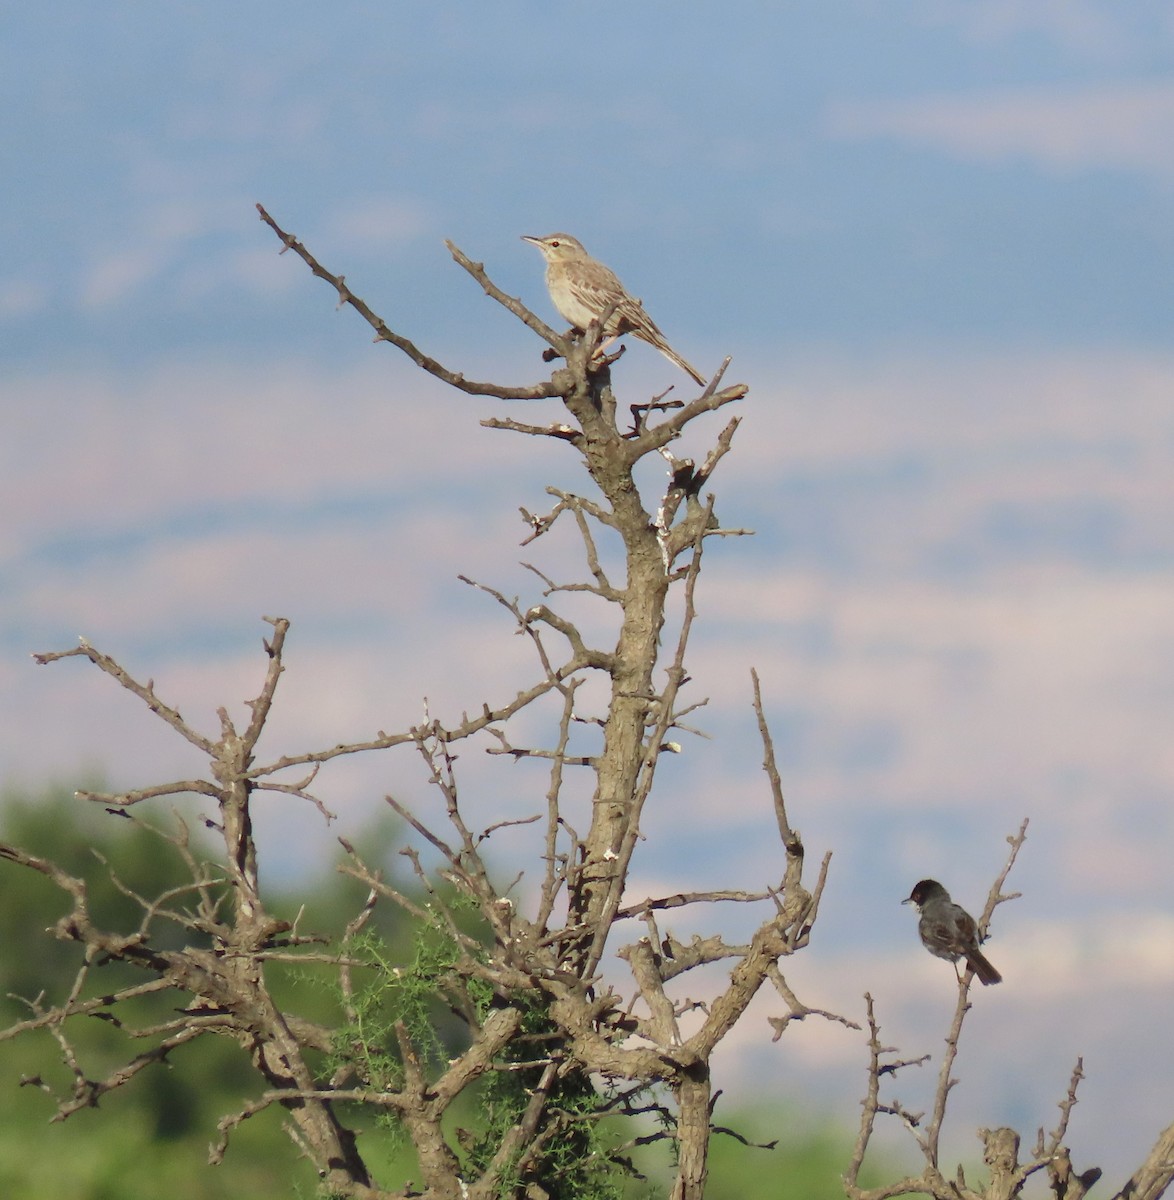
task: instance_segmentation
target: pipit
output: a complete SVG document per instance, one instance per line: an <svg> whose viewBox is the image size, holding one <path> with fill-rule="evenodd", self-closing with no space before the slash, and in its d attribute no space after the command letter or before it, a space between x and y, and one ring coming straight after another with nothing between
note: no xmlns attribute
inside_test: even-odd
<svg viewBox="0 0 1174 1200"><path fill-rule="evenodd" d="M523 236L523 240L535 245L542 253L546 262L546 281L552 302L560 315L576 329L582 331L614 305L602 333L607 340L630 333L657 349L701 385L706 382L703 376L670 347L659 328L646 313L640 300L632 297L612 270L590 256L578 240L566 233L555 233L543 237Z"/></svg>

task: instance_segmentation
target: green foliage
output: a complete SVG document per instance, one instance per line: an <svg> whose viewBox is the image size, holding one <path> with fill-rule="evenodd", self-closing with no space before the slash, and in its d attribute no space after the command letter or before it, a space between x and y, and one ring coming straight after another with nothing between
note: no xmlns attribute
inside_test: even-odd
<svg viewBox="0 0 1174 1200"><path fill-rule="evenodd" d="M462 979L457 967L462 953L443 916L430 907L430 920L413 926L407 954L397 953L379 930L366 930L348 942L344 949L349 958L363 962L349 1004L354 1019L337 1029L333 1068L356 1064L367 1086L387 1090L401 1087L403 1076L397 1045L396 1026L401 1023L416 1054L426 1066L436 1069L469 1042L465 1027L453 1019L453 1012L464 1012L466 1018L480 1018L487 1009L491 993L486 984ZM448 897L445 904L451 911L460 907ZM440 998L449 1000L447 1009Z"/></svg>
<svg viewBox="0 0 1174 1200"><path fill-rule="evenodd" d="M534 1163L528 1164L526 1182L534 1181L554 1200L622 1200L627 1170L612 1154L619 1137L613 1126L603 1119L612 1098L600 1094L584 1074L572 1071L559 1075L550 1091L548 1113L555 1119ZM477 1135L466 1134L461 1138L473 1167L480 1171L491 1161L508 1130L520 1123L545 1067L537 1065L487 1073L480 1083L479 1092L483 1124ZM513 1001L522 1007L522 1037L511 1045L507 1061L519 1063L542 1059L548 1052L557 1051L558 1033L547 1015L544 999L537 993Z"/></svg>
<svg viewBox="0 0 1174 1200"><path fill-rule="evenodd" d="M435 906L428 908L429 919L414 928L409 956L396 956L377 932L365 932L348 943L347 954L366 964L349 1004L354 1019L338 1030L333 1068L356 1064L367 1087L393 1090L402 1084L403 1070L397 1047L396 1024L401 1023L417 1056L434 1072L469 1045L467 1025L453 1023L452 1013L461 1014L464 1022L482 1023L497 1002L491 986L461 967L466 952L457 944L447 919ZM572 1072L559 1077L550 1091L550 1108L555 1120L536 1160L526 1164L525 1182L536 1182L555 1200L622 1200L624 1169L610 1154L619 1136L602 1118L610 1104L584 1075ZM522 1011L521 1037L512 1042L500 1070L489 1071L479 1082L473 1104L467 1104L454 1116L453 1141L474 1175L485 1168L497 1152L506 1133L521 1121L542 1075L546 1057L558 1050L559 1033L548 1017L545 998L537 991L510 1001ZM437 897L465 934L484 934L475 910L458 896ZM501 1192L506 1196L520 1180L506 1175ZM386 1117L378 1123L394 1128L395 1117Z"/></svg>

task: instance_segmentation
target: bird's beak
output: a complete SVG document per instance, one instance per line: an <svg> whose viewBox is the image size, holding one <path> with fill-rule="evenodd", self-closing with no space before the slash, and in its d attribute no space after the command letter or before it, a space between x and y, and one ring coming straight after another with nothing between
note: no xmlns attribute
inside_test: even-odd
<svg viewBox="0 0 1174 1200"><path fill-rule="evenodd" d="M520 240L533 244L538 245L541 243L541 238L529 235L521 235Z"/></svg>
<svg viewBox="0 0 1174 1200"><path fill-rule="evenodd" d="M904 905L912 903L912 897L908 897L900 902L903 906Z"/></svg>

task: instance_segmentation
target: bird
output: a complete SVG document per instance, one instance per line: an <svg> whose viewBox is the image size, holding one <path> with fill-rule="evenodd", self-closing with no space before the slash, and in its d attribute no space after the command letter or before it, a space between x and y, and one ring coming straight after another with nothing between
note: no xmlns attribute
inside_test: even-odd
<svg viewBox="0 0 1174 1200"><path fill-rule="evenodd" d="M962 957L984 986L1002 982L1002 976L980 950L977 923L961 906L952 901L950 895L940 883L931 879L923 879L915 885L910 895L902 904L912 903L920 914L918 930L922 943L931 954L955 963Z"/></svg>
<svg viewBox="0 0 1174 1200"><path fill-rule="evenodd" d="M615 305L602 331L606 340L629 333L653 346L702 386L707 382L700 372L673 350L658 327L646 313L640 300L631 296L615 273L605 265L593 258L577 239L567 233L555 233L540 237L523 234L522 239L538 248L546 261L546 281L552 302L562 317L579 331L584 331L592 321L601 318L609 307Z"/></svg>

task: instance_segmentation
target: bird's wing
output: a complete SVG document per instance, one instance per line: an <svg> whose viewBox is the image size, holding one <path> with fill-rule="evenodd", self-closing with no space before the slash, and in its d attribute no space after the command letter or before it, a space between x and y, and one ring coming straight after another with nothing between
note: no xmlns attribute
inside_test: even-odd
<svg viewBox="0 0 1174 1200"><path fill-rule="evenodd" d="M960 942L967 946L977 947L979 943L977 925L974 919L963 909L959 905L954 905L954 921Z"/></svg>

